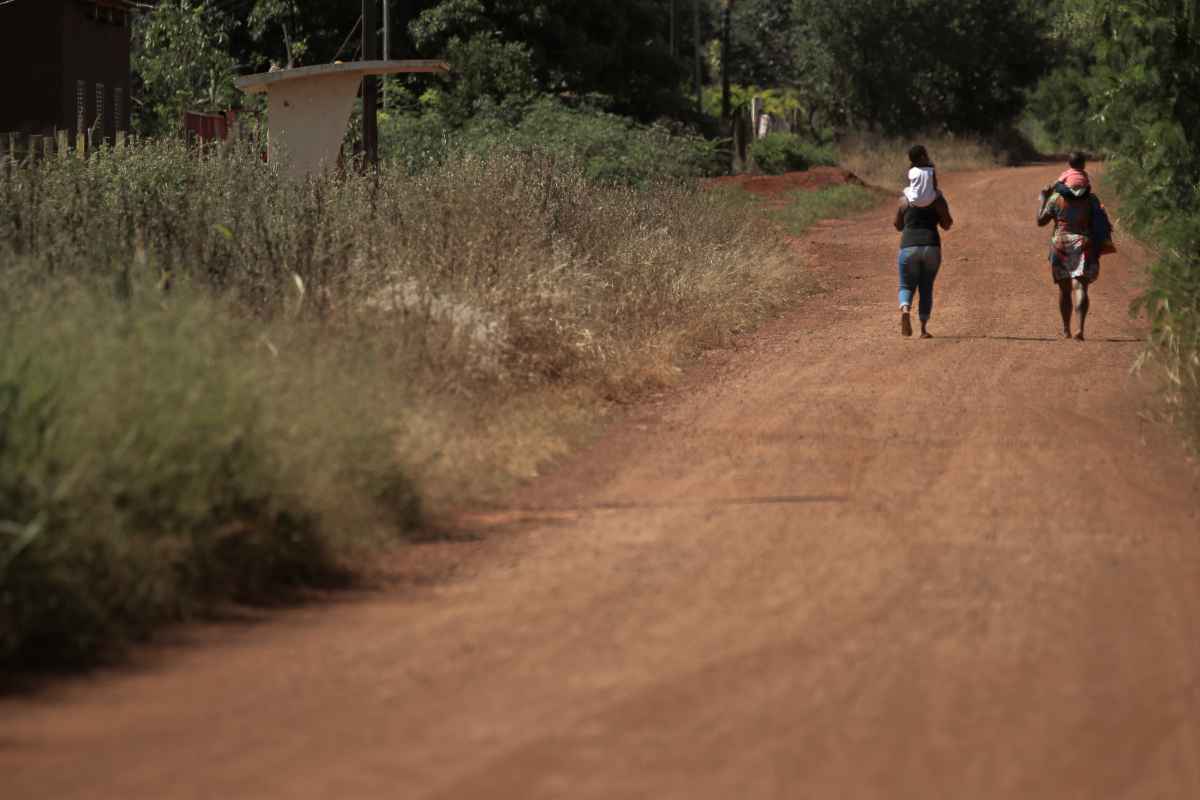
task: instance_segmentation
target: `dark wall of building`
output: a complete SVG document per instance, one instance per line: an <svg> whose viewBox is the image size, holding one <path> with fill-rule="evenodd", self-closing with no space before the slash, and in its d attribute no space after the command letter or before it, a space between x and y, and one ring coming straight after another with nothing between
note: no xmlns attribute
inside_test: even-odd
<svg viewBox="0 0 1200 800"><path fill-rule="evenodd" d="M80 121L78 110L83 109L82 122L85 129L93 129L111 141L118 130L128 130L130 117L130 21L125 13L98 8L91 3L67 0L61 7L62 13L60 47L62 68L59 94L60 126L75 131Z"/></svg>
<svg viewBox="0 0 1200 800"><path fill-rule="evenodd" d="M60 125L62 73L61 68L61 36L62 0L19 0L0 7L0 67L3 77L0 93L0 132L44 133Z"/></svg>

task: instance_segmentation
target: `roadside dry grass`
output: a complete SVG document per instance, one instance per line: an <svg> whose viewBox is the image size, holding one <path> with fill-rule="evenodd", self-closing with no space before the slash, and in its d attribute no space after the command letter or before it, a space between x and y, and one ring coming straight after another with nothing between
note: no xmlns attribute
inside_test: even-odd
<svg viewBox="0 0 1200 800"><path fill-rule="evenodd" d="M6 344L0 356L0 666L86 662L167 622L202 613L223 601L279 598L280 592L338 577L369 549L421 533L441 512L494 497L571 447L607 408L674 379L691 355L746 330L805 291L806 276L755 207L674 183L643 190L593 184L577 168L526 154L459 160L418 178L399 172L292 184L247 152L200 157L165 143L90 159L9 166L0 173L0 325Z"/></svg>
<svg viewBox="0 0 1200 800"><path fill-rule="evenodd" d="M941 135L919 136L908 141L861 134L846 138L838 144L841 165L869 184L898 191L907 184L906 174L911 165L906 154L911 144L920 143L925 145L938 170L942 172L985 169L1009 163L1010 155L996 145L976 138Z"/></svg>

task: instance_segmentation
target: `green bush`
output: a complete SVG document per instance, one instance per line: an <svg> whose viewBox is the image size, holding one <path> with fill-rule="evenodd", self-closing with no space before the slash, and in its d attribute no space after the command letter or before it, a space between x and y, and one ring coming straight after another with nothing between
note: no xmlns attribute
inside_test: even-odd
<svg viewBox="0 0 1200 800"><path fill-rule="evenodd" d="M437 113L429 112L420 116L396 116L381 125L382 155L414 173L429 169L453 157L468 155L483 158L504 152L533 153L578 165L588 179L598 183L646 186L658 181L686 179L720 174L725 167L717 144L700 136L672 130L662 125L641 125L629 119L587 107L575 109L547 97L530 105L514 125L505 115L479 114L463 128L452 127Z"/></svg>
<svg viewBox="0 0 1200 800"><path fill-rule="evenodd" d="M1088 91L1089 128L1111 154L1108 171L1122 196L1121 219L1127 229L1141 237L1156 250L1159 259L1150 269L1149 285L1141 303L1152 323L1152 355L1161 363L1167 398L1192 445L1200 448L1200 147L1200 105L1195 100L1194 88L1200 80L1200 30L1194 5L1156 0L1134 4L1102 0L1087 19L1094 27L1072 38L1078 42L1094 43L1095 64L1081 84Z"/></svg>
<svg viewBox="0 0 1200 800"><path fill-rule="evenodd" d="M1089 102L1088 54L1073 55L1069 54L1041 79L1029 96L1028 105L1032 112L1026 126L1039 140L1034 142L1045 153L1062 153L1079 149L1092 150L1098 143L1096 126L1091 122L1094 112Z"/></svg>
<svg viewBox="0 0 1200 800"><path fill-rule="evenodd" d="M837 156L832 147L814 144L794 134L772 133L752 143L750 150L750 154L757 169L766 174L776 175L796 171L804 171L813 166L832 166L837 164Z"/></svg>

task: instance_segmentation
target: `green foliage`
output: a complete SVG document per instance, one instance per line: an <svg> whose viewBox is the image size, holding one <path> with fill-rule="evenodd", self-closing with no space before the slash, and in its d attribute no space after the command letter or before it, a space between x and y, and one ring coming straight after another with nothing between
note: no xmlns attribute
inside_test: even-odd
<svg viewBox="0 0 1200 800"><path fill-rule="evenodd" d="M1029 100L1030 113L1041 125L1041 134L1045 140L1042 144L1050 146L1045 152L1065 152L1076 149L1093 150L1098 142L1093 116L1088 75L1089 66L1085 54L1074 55L1068 52L1042 79L1031 93Z"/></svg>
<svg viewBox="0 0 1200 800"><path fill-rule="evenodd" d="M872 209L880 205L880 194L862 186L846 184L813 191L799 191L791 193L784 208L772 212L771 216L782 225L789 234L797 237L819 220L844 216Z"/></svg>
<svg viewBox="0 0 1200 800"><path fill-rule="evenodd" d="M1094 63L1083 76L1078 65L1065 64L1070 79L1087 87L1091 130L1097 142L1114 154L1108 171L1122 195L1122 222L1157 249L1160 258L1150 271L1150 286L1138 305L1151 319L1154 350L1164 367L1169 399L1195 443L1200 444L1200 156L1200 100L1194 88L1200 84L1200 5L1182 0L1140 0L1134 3L1111 0L1071 0L1061 9L1084 40L1095 45Z"/></svg>
<svg viewBox="0 0 1200 800"><path fill-rule="evenodd" d="M453 126L462 126L474 117L481 115L511 123L518 120L527 106L533 101L538 89L529 48L522 43L501 41L489 32L476 35L465 41L453 37L447 45L447 57L454 66L454 79L446 91L434 91L426 105L436 110Z"/></svg>
<svg viewBox="0 0 1200 800"><path fill-rule="evenodd" d="M239 25L234 31L231 39L232 51L239 64L246 65L250 71L264 71L270 63L295 66L330 62L338 58L351 61L360 54L361 30L355 27L363 9L362 0L242 0L238 2L212 0L214 4L229 9L236 9ZM400 35L411 14L410 5L426 4L428 0L413 0L410 4L389 0L392 8L393 30Z"/></svg>
<svg viewBox="0 0 1200 800"><path fill-rule="evenodd" d="M398 165L406 174L415 175L428 172L444 164L455 153L459 152L463 129L452 127L438 112L412 113L381 112L379 119L380 152L383 163L390 165ZM435 106L441 100L439 96L431 99L430 106Z"/></svg>
<svg viewBox="0 0 1200 800"><path fill-rule="evenodd" d="M228 51L232 21L211 7L207 0L180 0L158 4L149 14L135 17L134 44L132 66L141 83L140 106L134 119L142 133L156 134L169 133L178 129L182 113L186 110L216 112L229 108L236 95L233 80L235 62Z"/></svg>
<svg viewBox="0 0 1200 800"><path fill-rule="evenodd" d="M801 12L795 16L811 29L808 41L827 54L821 63L828 72L829 91L844 98L846 119L889 134L909 134L917 131L943 129L953 132L988 133L1014 120L1024 105L1024 91L1040 77L1046 55L1042 30L1042 14L1027 0L962 0L949 5L938 0L914 0L904 3L876 0L847 3L832 0L796 0Z"/></svg>
<svg viewBox="0 0 1200 800"><path fill-rule="evenodd" d="M832 166L837 164L837 156L832 147L816 145L795 134L773 133L755 141L751 146L750 153L757 168L767 174L781 174L786 172L806 170L812 166Z"/></svg>
<svg viewBox="0 0 1200 800"><path fill-rule="evenodd" d="M669 18L664 0L614 0L602 4L555 0L444 0L425 9L409 27L418 51L430 56L446 54L456 41L463 43L486 37L496 46L516 46L528 52L533 78L542 91L576 96L595 95L608 97L613 111L641 118L651 118L683 108L680 90L687 76L687 60L672 55L667 41ZM478 81L471 73L455 80Z"/></svg>
<svg viewBox="0 0 1200 800"><path fill-rule="evenodd" d="M792 87L804 80L807 72L805 58L813 43L809 39L810 30L803 24L798 12L803 10L794 0L743 0L735 5L732 16L732 46L730 56L730 76L733 83Z"/></svg>
<svg viewBox="0 0 1200 800"><path fill-rule="evenodd" d="M508 130L498 125L483 124L476 127L467 145L468 150L482 155L497 147L515 148L522 151L536 151L579 164L588 179L600 183L644 186L662 180L680 180L716 174L723 168L716 146L701 137L671 130L661 125L643 126L623 117L588 108L570 109L552 100L537 103L514 129Z"/></svg>
<svg viewBox="0 0 1200 800"><path fill-rule="evenodd" d="M589 179L599 183L644 186L663 180L680 180L720 173L724 163L716 144L701 137L659 125L641 125L629 119L585 106L573 109L549 98L533 102L515 124L507 122L502 114L479 114L463 128L455 128L436 113L419 116L396 115L381 126L381 146L385 157L401 162L409 172L420 172L463 153L486 159L492 153L515 152L536 153L577 165Z"/></svg>

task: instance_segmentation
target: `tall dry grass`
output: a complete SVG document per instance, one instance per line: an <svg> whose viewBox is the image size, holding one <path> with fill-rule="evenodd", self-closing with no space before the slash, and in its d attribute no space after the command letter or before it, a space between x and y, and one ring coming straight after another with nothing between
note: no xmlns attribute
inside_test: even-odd
<svg viewBox="0 0 1200 800"><path fill-rule="evenodd" d="M919 143L925 145L939 172L963 171L987 169L1012 163L1013 156L1009 150L994 143L978 138L937 134L906 139L899 139L857 133L837 143L841 164L866 182L887 189L899 190L908 183L906 175L910 167L907 152L911 145Z"/></svg>
<svg viewBox="0 0 1200 800"><path fill-rule="evenodd" d="M248 152L224 151L204 158L168 142L88 158L4 166L0 176L0 540L0 664L92 659L108 645L232 598L271 596L282 585L305 585L336 573L361 549L420 530L431 515L493 496L565 450L603 405L672 379L688 356L744 330L802 290L805 275L753 207L675 183L642 190L593 184L574 166L531 154L456 160L418 177L386 168L382 175L290 182Z"/></svg>

